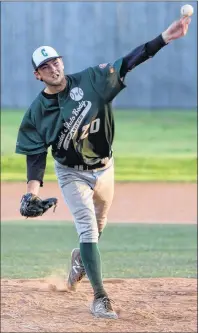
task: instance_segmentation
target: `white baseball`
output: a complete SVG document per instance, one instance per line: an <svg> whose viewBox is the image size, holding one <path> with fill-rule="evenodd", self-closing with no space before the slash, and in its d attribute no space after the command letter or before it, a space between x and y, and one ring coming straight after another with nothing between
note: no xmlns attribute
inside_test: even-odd
<svg viewBox="0 0 199 333"><path fill-rule="evenodd" d="M181 15L184 16L192 16L194 12L194 9L191 5L187 4L181 7Z"/></svg>

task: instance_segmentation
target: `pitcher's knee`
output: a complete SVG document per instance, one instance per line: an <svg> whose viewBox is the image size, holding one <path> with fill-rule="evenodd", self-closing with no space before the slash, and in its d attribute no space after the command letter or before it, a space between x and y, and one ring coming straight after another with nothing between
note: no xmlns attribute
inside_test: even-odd
<svg viewBox="0 0 199 333"><path fill-rule="evenodd" d="M98 232L102 232L105 227L107 223L107 217L103 218L97 219L98 228Z"/></svg>
<svg viewBox="0 0 199 333"><path fill-rule="evenodd" d="M79 210L78 211L75 215L75 224L77 232L79 237L79 241L82 242L86 243L87 242L96 242L98 239L98 227L96 217L94 212L90 209L84 207L83 209Z"/></svg>
<svg viewBox="0 0 199 333"><path fill-rule="evenodd" d="M80 243L97 243L98 241L98 229L96 228L95 230L91 229L86 230L81 232L79 235L79 239Z"/></svg>

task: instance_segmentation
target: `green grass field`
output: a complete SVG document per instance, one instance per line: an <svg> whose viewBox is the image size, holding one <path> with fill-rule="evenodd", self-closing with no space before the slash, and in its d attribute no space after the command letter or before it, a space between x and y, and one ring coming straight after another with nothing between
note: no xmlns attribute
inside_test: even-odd
<svg viewBox="0 0 199 333"><path fill-rule="evenodd" d="M104 276L106 278L132 278L143 277L147 278L160 277L177 277L196 278L197 274L197 225L160 225L116 224L108 224L101 238L99 245L102 259ZM38 221L27 220L19 222L2 222L1 229L1 278L32 278L45 277L54 273L65 274L69 264L70 254L72 248L78 246L78 241L74 225L72 223L58 222L51 223Z"/></svg>
<svg viewBox="0 0 199 333"><path fill-rule="evenodd" d="M116 130L114 144L113 146L115 159L115 175L116 181L180 181L195 182L197 173L197 112L192 110L181 111L133 111L121 110L113 112L115 116ZM7 111L1 112L1 162L2 172L1 176L2 180L26 180L26 171L25 156L14 154L18 128L24 113L23 111ZM45 180L55 180L53 159L49 150Z"/></svg>

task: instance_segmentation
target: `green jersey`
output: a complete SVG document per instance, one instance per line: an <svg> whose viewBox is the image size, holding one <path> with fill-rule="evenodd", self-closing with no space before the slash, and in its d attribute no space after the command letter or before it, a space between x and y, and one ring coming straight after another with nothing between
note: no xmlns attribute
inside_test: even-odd
<svg viewBox="0 0 199 333"><path fill-rule="evenodd" d="M112 65L108 64L104 64L94 67L90 67L85 70L75 74L66 76L67 84L65 89L59 93L54 95L47 95L43 91L39 94L25 114L19 129L16 147L16 153L30 155L42 153L47 151L50 145L52 148L52 156L60 163L66 165L77 165L79 164L94 165L100 162L104 157L110 157L112 150L112 145L114 134L114 120L111 105L113 99L125 86L121 79L119 74L122 63L121 58Z"/></svg>

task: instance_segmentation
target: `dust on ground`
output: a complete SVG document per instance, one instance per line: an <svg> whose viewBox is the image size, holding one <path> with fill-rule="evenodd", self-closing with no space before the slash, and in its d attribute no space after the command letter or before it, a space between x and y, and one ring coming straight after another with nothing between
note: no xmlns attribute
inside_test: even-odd
<svg viewBox="0 0 199 333"><path fill-rule="evenodd" d="M90 285L87 280L82 282L77 293L67 291L64 281L55 276L54 280L51 278L32 280L2 280L1 295L1 332L197 332L197 283L196 279L169 278L137 279L105 279L104 283L109 295L112 295L115 303L113 304L115 311L119 314L119 319L115 320L98 318L93 317L89 310L89 306L92 301L92 291Z"/></svg>

